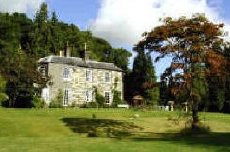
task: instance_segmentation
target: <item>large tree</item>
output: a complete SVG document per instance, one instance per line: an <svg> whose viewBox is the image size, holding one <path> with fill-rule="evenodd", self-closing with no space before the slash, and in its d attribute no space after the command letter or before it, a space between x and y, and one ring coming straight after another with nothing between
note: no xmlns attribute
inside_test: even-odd
<svg viewBox="0 0 230 152"><path fill-rule="evenodd" d="M137 47L152 51L159 52L160 55L157 60L164 57L168 55L172 56L172 63L170 67L165 70L164 77L173 76L173 83L172 92L175 94L179 94L183 91L187 96L187 101L191 104L192 110L192 119L193 117L192 127L194 128L198 127L199 118L198 117L198 106L202 98L202 90L200 90L199 84L205 83L203 78L205 74L206 75L213 73L218 73L223 70L221 68L224 63L222 59L222 52L221 48L224 44L223 40L221 37L223 33L222 28L224 24L215 24L211 22L204 16L200 14L196 14L190 18L182 17L178 19L167 18L163 20L163 24L161 26L155 27L152 31L144 33L144 39L138 43ZM196 84L198 80L200 83Z"/></svg>

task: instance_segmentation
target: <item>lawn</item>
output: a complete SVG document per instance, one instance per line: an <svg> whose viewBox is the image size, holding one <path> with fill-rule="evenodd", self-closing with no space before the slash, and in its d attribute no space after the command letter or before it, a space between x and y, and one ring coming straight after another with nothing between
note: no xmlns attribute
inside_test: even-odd
<svg viewBox="0 0 230 152"><path fill-rule="evenodd" d="M211 127L211 133L207 135L192 135L192 136L177 134L185 125L184 119L180 119L176 121L180 113L178 112L167 112L143 111L120 109L8 109L0 108L0 151L3 152L64 152L91 152L112 151L127 152L131 151L152 152L154 151L159 152L172 151L179 152L197 152L220 152L230 151L230 115L215 113L200 113L200 117L203 122ZM90 136L98 136L96 137L88 137Z"/></svg>

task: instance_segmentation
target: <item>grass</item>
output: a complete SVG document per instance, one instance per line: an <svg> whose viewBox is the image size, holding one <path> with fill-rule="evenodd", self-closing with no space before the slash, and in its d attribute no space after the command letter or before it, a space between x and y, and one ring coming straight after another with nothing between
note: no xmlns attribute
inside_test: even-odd
<svg viewBox="0 0 230 152"><path fill-rule="evenodd" d="M220 152L230 151L230 115L217 113L201 113L200 117L203 122L211 127L211 133L206 135L196 135L186 136L178 134L180 130L184 127L184 118L177 122L172 121L179 116L177 112L166 112L144 111L140 111L120 109L6 109L0 108L0 152L42 152L46 151L51 152L60 152L67 151L74 152L78 151L85 152L91 151L95 152L110 151L128 152L133 151L149 152L155 151L159 152L170 151L188 152L192 151L197 152ZM139 118L134 118L135 113L139 115ZM87 136L92 135L93 134L94 138Z"/></svg>

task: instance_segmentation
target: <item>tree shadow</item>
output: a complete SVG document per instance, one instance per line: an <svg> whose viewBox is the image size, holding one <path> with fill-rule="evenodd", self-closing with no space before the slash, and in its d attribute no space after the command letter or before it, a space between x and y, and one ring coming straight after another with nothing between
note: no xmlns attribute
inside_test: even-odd
<svg viewBox="0 0 230 152"><path fill-rule="evenodd" d="M190 147L196 146L207 147L214 147L218 149L218 151L230 151L230 132L222 133L214 133L212 132L208 134L191 134L187 135L178 133L160 133L148 132L144 132L143 128L135 125L131 122L109 119L84 118L64 118L60 120L62 120L74 133L85 134L89 137L107 137L116 139L120 140L124 139L137 142L155 142L153 141L162 142L169 142L178 145L187 145Z"/></svg>
<svg viewBox="0 0 230 152"><path fill-rule="evenodd" d="M137 130L141 130L142 128L133 124L133 123L125 121L108 119L104 119L88 118L63 118L62 120L66 125L68 127L75 133L86 134L90 137L119 137L119 138L123 137L127 137L132 135L132 131L133 132Z"/></svg>
<svg viewBox="0 0 230 152"><path fill-rule="evenodd" d="M230 132L224 133L212 133L214 132L207 134L184 135L179 133L157 133L157 134L145 137L135 137L130 140L142 142L146 142L151 141L149 142L158 141L162 141L171 142L175 144L182 145L180 144L189 145L190 147L194 146L211 147L218 147L219 150L224 151L230 151Z"/></svg>

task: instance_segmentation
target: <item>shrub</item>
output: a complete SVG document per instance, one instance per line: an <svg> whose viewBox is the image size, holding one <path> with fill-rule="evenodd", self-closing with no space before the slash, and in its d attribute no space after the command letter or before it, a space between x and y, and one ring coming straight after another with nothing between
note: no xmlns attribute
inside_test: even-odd
<svg viewBox="0 0 230 152"><path fill-rule="evenodd" d="M44 108L46 104L44 100L41 98L37 96L34 96L32 102L32 106L35 108Z"/></svg>
<svg viewBox="0 0 230 152"><path fill-rule="evenodd" d="M103 96L100 94L96 92L96 102L98 107L103 107L104 103L105 103L105 99L104 96Z"/></svg>
<svg viewBox="0 0 230 152"><path fill-rule="evenodd" d="M89 102L85 104L86 106L86 108L97 108L98 106L99 105L95 102Z"/></svg>
<svg viewBox="0 0 230 152"><path fill-rule="evenodd" d="M121 92L119 91L114 90L113 93L113 98L112 107L117 107L117 105L122 103L122 101L120 97L121 96Z"/></svg>
<svg viewBox="0 0 230 152"><path fill-rule="evenodd" d="M49 105L50 108L59 108L63 107L63 91L59 89L58 92L57 97L56 95L55 99L52 100Z"/></svg>

